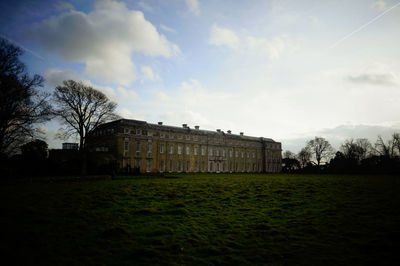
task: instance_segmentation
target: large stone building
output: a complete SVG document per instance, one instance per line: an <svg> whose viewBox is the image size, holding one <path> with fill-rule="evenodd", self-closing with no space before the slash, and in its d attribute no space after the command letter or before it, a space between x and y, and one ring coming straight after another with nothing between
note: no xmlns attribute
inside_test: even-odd
<svg viewBox="0 0 400 266"><path fill-rule="evenodd" d="M101 125L93 132L94 136L89 144L92 151L103 152L109 160L113 159L121 170L130 171L136 170L142 173L149 172L207 172L226 173L249 172L255 173L262 172L275 173L281 171L281 144L268 138L245 136L242 132L238 135L232 134L230 130L226 132L217 129L216 131L202 130L197 126L191 128L184 123L182 127L166 126L161 123L151 124L144 121L122 119Z"/></svg>

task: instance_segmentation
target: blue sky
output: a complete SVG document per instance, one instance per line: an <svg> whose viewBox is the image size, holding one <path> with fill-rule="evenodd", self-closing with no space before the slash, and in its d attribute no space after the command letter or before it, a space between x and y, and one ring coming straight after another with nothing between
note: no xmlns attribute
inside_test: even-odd
<svg viewBox="0 0 400 266"><path fill-rule="evenodd" d="M65 79L81 80L101 90L119 104L118 111L123 117L175 125L187 124L213 130L218 128L236 133L244 131L246 135L270 137L283 143L283 148L296 152L305 145L305 141L317 135L328 138L336 147L347 138L367 137L374 141L379 134L385 137L400 129L400 21L400 2L392 0L314 1L310 0L264 1L146 0L138 1L16 1L1 1L0 8L0 35L23 47L26 51L23 59L30 72L45 76L46 83L45 89L50 92ZM51 147L58 148L61 141L53 138L60 126L54 121L41 127Z"/></svg>

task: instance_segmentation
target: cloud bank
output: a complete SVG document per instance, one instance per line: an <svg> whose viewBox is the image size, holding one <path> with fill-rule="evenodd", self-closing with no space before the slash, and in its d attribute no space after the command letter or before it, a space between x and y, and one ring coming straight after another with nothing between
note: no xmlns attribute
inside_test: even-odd
<svg viewBox="0 0 400 266"><path fill-rule="evenodd" d="M103 81L125 86L130 84L138 78L136 67L132 59L132 54L137 53L153 57L159 56L168 58L179 53L179 47L171 42L154 27L144 16L142 12L128 9L124 3L110 0L103 0L97 2L93 11L87 14L80 11L70 10L40 23L31 33L32 38L44 48L60 56L66 61L83 63L86 67L85 71L88 76Z"/></svg>

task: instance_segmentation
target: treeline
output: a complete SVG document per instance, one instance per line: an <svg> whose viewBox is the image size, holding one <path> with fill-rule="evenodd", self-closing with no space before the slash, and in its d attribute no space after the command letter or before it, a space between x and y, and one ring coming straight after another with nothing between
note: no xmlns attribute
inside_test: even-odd
<svg viewBox="0 0 400 266"><path fill-rule="evenodd" d="M283 172L290 173L327 173L350 174L400 174L400 133L394 133L389 140L385 141L380 135L373 145L368 139L363 138L355 139L349 139L343 142L338 151L335 151L327 140L321 137L315 137L315 139L308 141L306 145L300 152L296 154L290 151L283 152L282 167Z"/></svg>

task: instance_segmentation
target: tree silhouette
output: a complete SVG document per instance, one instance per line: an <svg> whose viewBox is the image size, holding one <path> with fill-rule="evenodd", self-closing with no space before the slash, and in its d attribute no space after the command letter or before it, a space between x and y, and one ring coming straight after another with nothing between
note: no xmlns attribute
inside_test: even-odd
<svg viewBox="0 0 400 266"><path fill-rule="evenodd" d="M37 74L31 77L27 74L26 66L18 58L24 53L19 47L15 46L4 39L0 39L0 154L11 154L16 152L17 148L29 138L34 136L34 124L46 121L51 118L51 107L47 102L49 95L44 93L38 93L37 88L43 86L43 78Z"/></svg>
<svg viewBox="0 0 400 266"><path fill-rule="evenodd" d="M301 168L304 168L311 160L312 155L310 149L307 147L303 148L302 148L300 152L297 155L298 160L300 164Z"/></svg>
<svg viewBox="0 0 400 266"><path fill-rule="evenodd" d="M80 149L82 167L81 170L84 176L86 173L86 166L87 162L86 157L86 144L95 129L102 124L116 119L119 117L115 113L115 111L117 104L109 100L105 94L91 87L86 85L81 82L77 82L72 80L64 81L62 86L57 86L53 95L55 106L55 113L64 125L64 137L69 137L76 134L79 138L79 151Z"/></svg>
<svg viewBox="0 0 400 266"><path fill-rule="evenodd" d="M79 149L84 151L87 140L91 135L94 129L96 129L100 124L117 119L118 115L115 114L115 110L118 104L110 101L106 95L95 89L82 83L71 80L63 81L63 86L57 86L53 95L55 106L55 113L60 119L64 125L64 131L65 137L69 137L73 135L79 135Z"/></svg>
<svg viewBox="0 0 400 266"><path fill-rule="evenodd" d="M318 166L320 165L321 160L325 159L326 160L327 160L331 157L333 153L333 149L329 142L325 139L321 137L315 137L315 139L308 141L307 146L307 150L308 148L313 156L314 156Z"/></svg>

